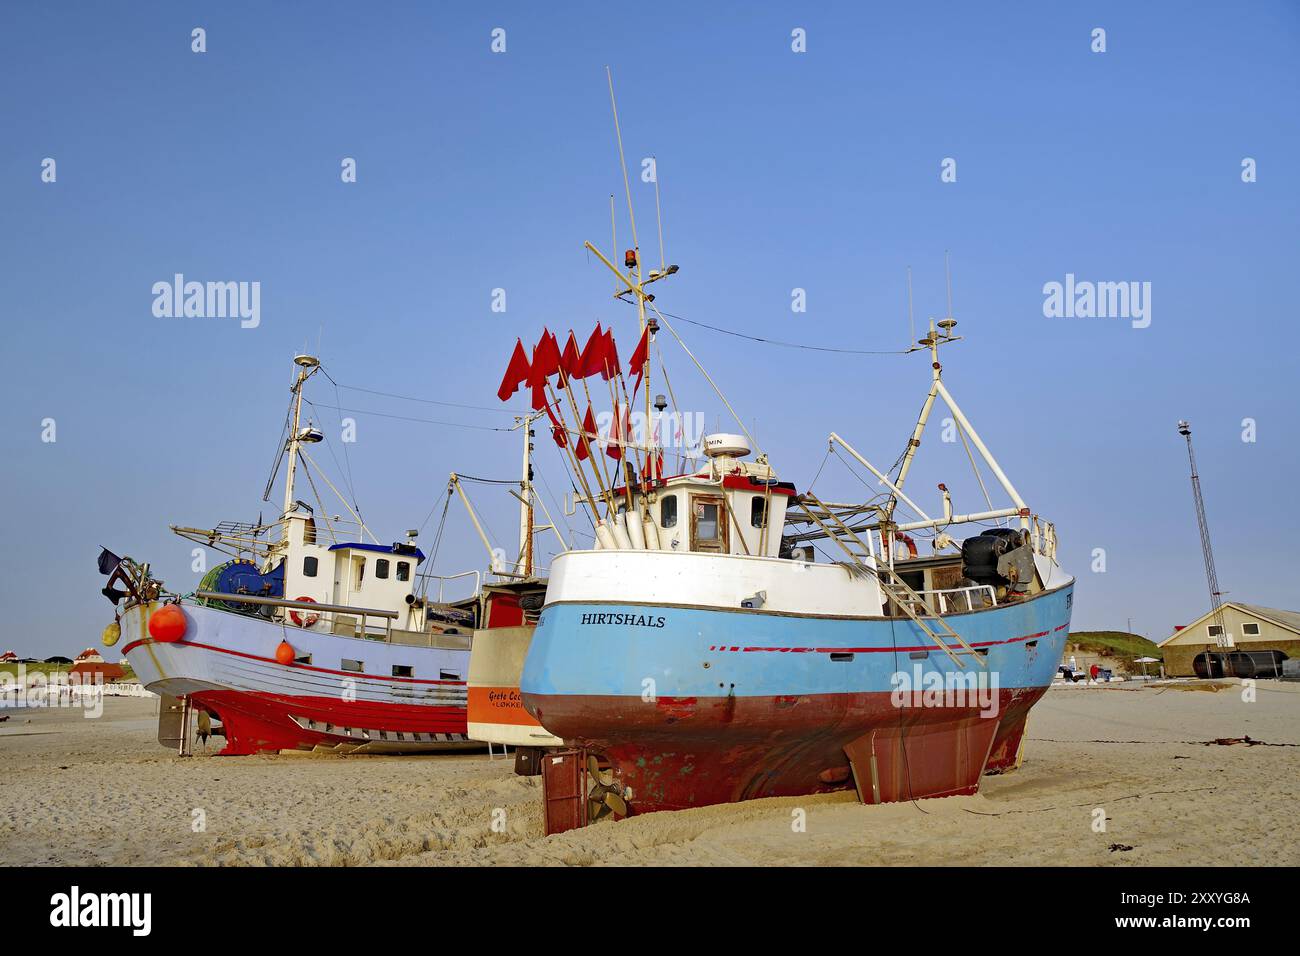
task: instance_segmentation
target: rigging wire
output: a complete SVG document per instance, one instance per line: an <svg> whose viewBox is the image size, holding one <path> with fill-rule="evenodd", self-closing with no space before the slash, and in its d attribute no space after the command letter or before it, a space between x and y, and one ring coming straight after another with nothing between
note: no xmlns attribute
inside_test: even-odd
<svg viewBox="0 0 1300 956"><path fill-rule="evenodd" d="M401 400L439 406L517 415L525 414L522 410L506 407L495 407L443 401L405 395L378 390L336 382L331 378L337 388Z"/></svg>
<svg viewBox="0 0 1300 956"><path fill-rule="evenodd" d="M266 484L262 501L269 501L270 493L287 448L287 440L290 423L291 414L287 411L279 442L279 449Z"/></svg>
<svg viewBox="0 0 1300 956"><path fill-rule="evenodd" d="M349 492L352 498L352 505L359 511L357 504L355 489L350 461L350 455L347 447L348 443L344 441L344 455L347 466L346 473ZM326 378L334 385L336 396L336 406L341 406L341 398L339 394L339 385L324 366L319 366ZM340 432L342 435L342 413L340 409L337 414L337 420ZM336 466L338 465L337 457L331 447L331 453L335 460Z"/></svg>
<svg viewBox="0 0 1300 956"><path fill-rule="evenodd" d="M319 404L304 398L304 402L314 408L333 409L337 411L344 411L354 414L365 414L397 420L474 430L497 432L508 432L513 429L505 427L497 427L397 415L370 410L357 409Z"/></svg>
<svg viewBox="0 0 1300 956"><path fill-rule="evenodd" d="M497 479L490 479L466 475L458 472L455 474L459 480L486 484L509 485L517 485L521 483L518 479L503 480Z"/></svg>
<svg viewBox="0 0 1300 956"><path fill-rule="evenodd" d="M751 335L694 320L669 312L660 312L661 315L715 332L759 343L803 350L842 354L863 355L897 355L908 354L910 350L863 350L814 345L773 339Z"/></svg>

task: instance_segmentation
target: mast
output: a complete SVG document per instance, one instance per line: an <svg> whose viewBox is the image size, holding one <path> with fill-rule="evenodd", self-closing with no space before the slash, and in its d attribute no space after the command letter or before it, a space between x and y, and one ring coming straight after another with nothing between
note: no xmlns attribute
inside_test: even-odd
<svg viewBox="0 0 1300 956"><path fill-rule="evenodd" d="M532 422L542 413L536 412L528 415L517 417L515 427L522 430L523 440L519 527L519 555L516 565L517 572L527 579L533 575L534 555L534 511L531 458L533 433Z"/></svg>
<svg viewBox="0 0 1300 956"><path fill-rule="evenodd" d="M304 383L319 367L319 359L303 353L294 357L294 362L299 368L296 380L292 388L292 419L287 448L288 457L282 517L281 541L287 544L289 531L287 518L293 509L295 501L295 476L300 442L305 439L300 434L301 408L303 397L302 393Z"/></svg>
<svg viewBox="0 0 1300 956"><path fill-rule="evenodd" d="M950 318L943 321L953 323L945 328L945 334L941 337L932 318L930 319L929 334L917 341L917 346L926 347L930 350L932 359L932 380L930 388L903 456L898 476L891 489L892 493L885 507L885 517L891 521L902 486L905 482L926 427L939 389L942 368L938 358L938 346L950 336L950 330L955 324ZM917 350L915 345L909 351Z"/></svg>
<svg viewBox="0 0 1300 956"><path fill-rule="evenodd" d="M612 78L612 72L607 65L607 75L617 141L628 207L633 246L625 258L625 266L629 271L629 284L637 290L636 298L638 310L639 330L647 338L647 348L642 370L642 384L645 390L644 405L644 426L648 473L653 477L655 456L653 445L654 437L650 428L652 406L650 346L655 329L651 329L647 335L646 294L642 291L644 286L635 218Z"/></svg>

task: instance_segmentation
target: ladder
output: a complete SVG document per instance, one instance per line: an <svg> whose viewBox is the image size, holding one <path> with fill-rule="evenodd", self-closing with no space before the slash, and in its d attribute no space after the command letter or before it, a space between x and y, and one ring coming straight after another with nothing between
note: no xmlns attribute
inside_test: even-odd
<svg viewBox="0 0 1300 956"><path fill-rule="evenodd" d="M836 514L810 492L805 492L794 501L801 511L847 554L854 568L875 577L884 596L890 600L937 645L960 668L966 668L961 655L973 656L981 667L988 667L985 657L949 626L942 616L889 565L874 560L869 546ZM820 512L830 523L822 519L816 512ZM950 641L956 643L957 647L951 646Z"/></svg>

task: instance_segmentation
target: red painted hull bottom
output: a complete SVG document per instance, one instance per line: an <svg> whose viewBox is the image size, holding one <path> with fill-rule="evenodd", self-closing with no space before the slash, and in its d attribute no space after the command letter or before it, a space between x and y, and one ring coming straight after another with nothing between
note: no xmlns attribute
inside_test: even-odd
<svg viewBox="0 0 1300 956"><path fill-rule="evenodd" d="M976 793L982 774L1004 772L1017 766L1027 713L1046 688L1000 690L996 713L985 718L978 709L963 707L895 707L890 693L838 694L792 697L726 698L659 698L653 705L624 697L525 695L525 704L552 734L606 757L620 786L632 790L627 802L633 813L684 808L765 797L806 795L856 787L863 802L878 803Z"/></svg>
<svg viewBox="0 0 1300 956"><path fill-rule="evenodd" d="M231 690L207 690L189 695L194 705L215 715L221 722L227 742L220 755L246 755L283 750L346 747L357 747L370 752L431 752L482 746L467 741L466 708L340 700L333 697L296 696Z"/></svg>

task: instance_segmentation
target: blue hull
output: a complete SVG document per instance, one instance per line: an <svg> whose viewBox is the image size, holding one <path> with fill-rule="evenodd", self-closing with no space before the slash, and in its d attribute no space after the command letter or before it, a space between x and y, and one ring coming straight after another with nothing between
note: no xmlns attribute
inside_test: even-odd
<svg viewBox="0 0 1300 956"><path fill-rule="evenodd" d="M1053 680L1068 635L1073 584L1026 601L944 617L950 626L982 654L986 668L965 654L961 668L909 619L823 617L734 609L575 602L547 606L535 631L520 683L525 705L550 733L606 756L631 795L634 809L657 809L856 786L865 799L884 801L974 791L981 774L1014 766L1028 710Z"/></svg>

